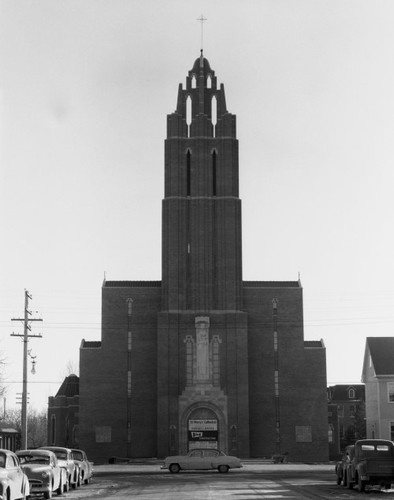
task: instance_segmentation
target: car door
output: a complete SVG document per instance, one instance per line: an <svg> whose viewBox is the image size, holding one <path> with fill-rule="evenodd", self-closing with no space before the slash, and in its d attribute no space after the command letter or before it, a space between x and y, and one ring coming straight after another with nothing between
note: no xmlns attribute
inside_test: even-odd
<svg viewBox="0 0 394 500"><path fill-rule="evenodd" d="M204 450L204 454L206 461L210 466L210 467L215 468L221 463L219 451L212 449L206 449L208 450Z"/></svg>
<svg viewBox="0 0 394 500"><path fill-rule="evenodd" d="M181 468L186 469L204 469L204 460L202 450L198 449L199 450L194 450L190 451L188 455L186 456L183 464L181 464Z"/></svg>
<svg viewBox="0 0 394 500"><path fill-rule="evenodd" d="M60 484L60 477L61 471L58 465L56 456L55 455L51 455L50 460L50 464L53 476L53 483L55 491L59 486Z"/></svg>
<svg viewBox="0 0 394 500"><path fill-rule="evenodd" d="M6 460L6 469L9 480L10 487L11 493L11 500L22 497L21 496L24 474L21 468L18 458L12 454L8 454Z"/></svg>

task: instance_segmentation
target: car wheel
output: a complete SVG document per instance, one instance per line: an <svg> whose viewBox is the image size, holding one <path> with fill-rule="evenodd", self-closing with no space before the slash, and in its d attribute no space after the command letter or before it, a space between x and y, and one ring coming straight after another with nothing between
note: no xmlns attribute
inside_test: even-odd
<svg viewBox="0 0 394 500"><path fill-rule="evenodd" d="M44 492L44 499L51 499L52 497L52 490L51 485L48 490L49 491Z"/></svg>
<svg viewBox="0 0 394 500"><path fill-rule="evenodd" d="M169 471L172 473L178 473L180 471L180 467L179 464L171 464L169 467Z"/></svg>
<svg viewBox="0 0 394 500"><path fill-rule="evenodd" d="M59 486L56 491L57 495L60 496L63 494L64 488L62 477L60 477L60 481Z"/></svg>
<svg viewBox="0 0 394 500"><path fill-rule="evenodd" d="M227 465L219 465L218 468L219 473L227 473L229 469L229 466Z"/></svg>
<svg viewBox="0 0 394 500"><path fill-rule="evenodd" d="M365 490L366 482L361 479L359 475L358 476L358 486L359 492L364 492Z"/></svg>
<svg viewBox="0 0 394 500"><path fill-rule="evenodd" d="M66 480L64 484L63 492L67 493L69 490L69 481L67 476L66 479Z"/></svg>

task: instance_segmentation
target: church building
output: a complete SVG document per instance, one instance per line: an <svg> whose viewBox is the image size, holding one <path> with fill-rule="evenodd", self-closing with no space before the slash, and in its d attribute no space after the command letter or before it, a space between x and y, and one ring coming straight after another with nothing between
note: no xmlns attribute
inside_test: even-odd
<svg viewBox="0 0 394 500"><path fill-rule="evenodd" d="M186 78L186 85L179 84L176 111L167 116L167 137L165 141L165 190L162 205L162 275L159 281L104 281L102 288L102 335L99 341L82 341L80 351L79 424L79 444L95 462L107 461L112 457L164 457L171 454L182 454L195 447L213 447L240 457L266 457L286 453L291 461L324 461L328 459L328 426L326 384L326 356L323 341L305 341L303 334L303 313L302 288L299 281L242 281L241 201L239 197L238 144L236 133L236 117L228 111L223 84L218 85L215 73L201 51Z"/></svg>

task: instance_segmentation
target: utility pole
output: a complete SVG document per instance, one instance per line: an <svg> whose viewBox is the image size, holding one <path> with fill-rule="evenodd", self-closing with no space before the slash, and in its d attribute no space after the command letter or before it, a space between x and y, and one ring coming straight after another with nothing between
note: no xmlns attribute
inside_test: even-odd
<svg viewBox="0 0 394 500"><path fill-rule="evenodd" d="M36 335L30 334L31 328L30 322L37 321L42 321L42 319L30 318L32 313L29 310L29 298L31 301L32 297L25 289L25 297L24 318L12 318L12 321L22 321L24 324L24 335L12 333L11 336L23 337L23 381L21 422L22 420L22 440L21 445L22 449L27 449L27 396L28 398L27 389L27 382L28 346L29 338L36 337L42 338L41 334Z"/></svg>

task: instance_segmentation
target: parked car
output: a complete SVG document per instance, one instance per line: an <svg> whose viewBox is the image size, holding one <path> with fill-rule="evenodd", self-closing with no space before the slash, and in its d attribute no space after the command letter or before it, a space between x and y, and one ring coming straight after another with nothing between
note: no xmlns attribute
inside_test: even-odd
<svg viewBox="0 0 394 500"><path fill-rule="evenodd" d="M337 479L337 484L340 485L343 481L345 486L346 477L346 468L353 458L354 454L354 445L350 445L345 448L345 449L344 453L340 461L337 462L335 466L335 471Z"/></svg>
<svg viewBox="0 0 394 500"><path fill-rule="evenodd" d="M64 491L68 491L67 473L65 469L59 465L56 455L51 451L38 449L36 450L21 450L16 453L20 461L22 469L27 476L29 481L30 489L30 494L42 494L46 500L52 498L53 491L62 496Z"/></svg>
<svg viewBox="0 0 394 500"><path fill-rule="evenodd" d="M365 491L366 486L379 486L386 489L390 489L392 481L394 483L394 444L392 441L380 439L365 439L356 441L353 452L349 457L349 461L345 464L343 475L343 484L350 489L357 485L360 492Z"/></svg>
<svg viewBox="0 0 394 500"><path fill-rule="evenodd" d="M80 476L78 467L73 460L72 453L70 448L53 446L45 446L38 449L43 449L51 451L55 454L58 460L59 465L65 469L67 473L68 485L73 488L80 486Z"/></svg>
<svg viewBox="0 0 394 500"><path fill-rule="evenodd" d="M239 458L233 456L229 456L219 450L215 449L204 448L200 449L196 448L189 451L187 455L172 456L166 457L161 469L168 469L172 473L176 473L182 470L203 470L216 469L222 473L226 473L231 468L240 468L242 465Z"/></svg>
<svg viewBox="0 0 394 500"><path fill-rule="evenodd" d="M30 492L29 481L26 475L23 471L18 458L15 453L4 449L0 449L0 499L7 500L11 500L24 499L30 496Z"/></svg>
<svg viewBox="0 0 394 500"><path fill-rule="evenodd" d="M80 479L81 483L87 484L91 481L93 474L93 463L88 461L87 455L86 455L85 451L78 449L71 449L74 461L78 467L80 472Z"/></svg>

